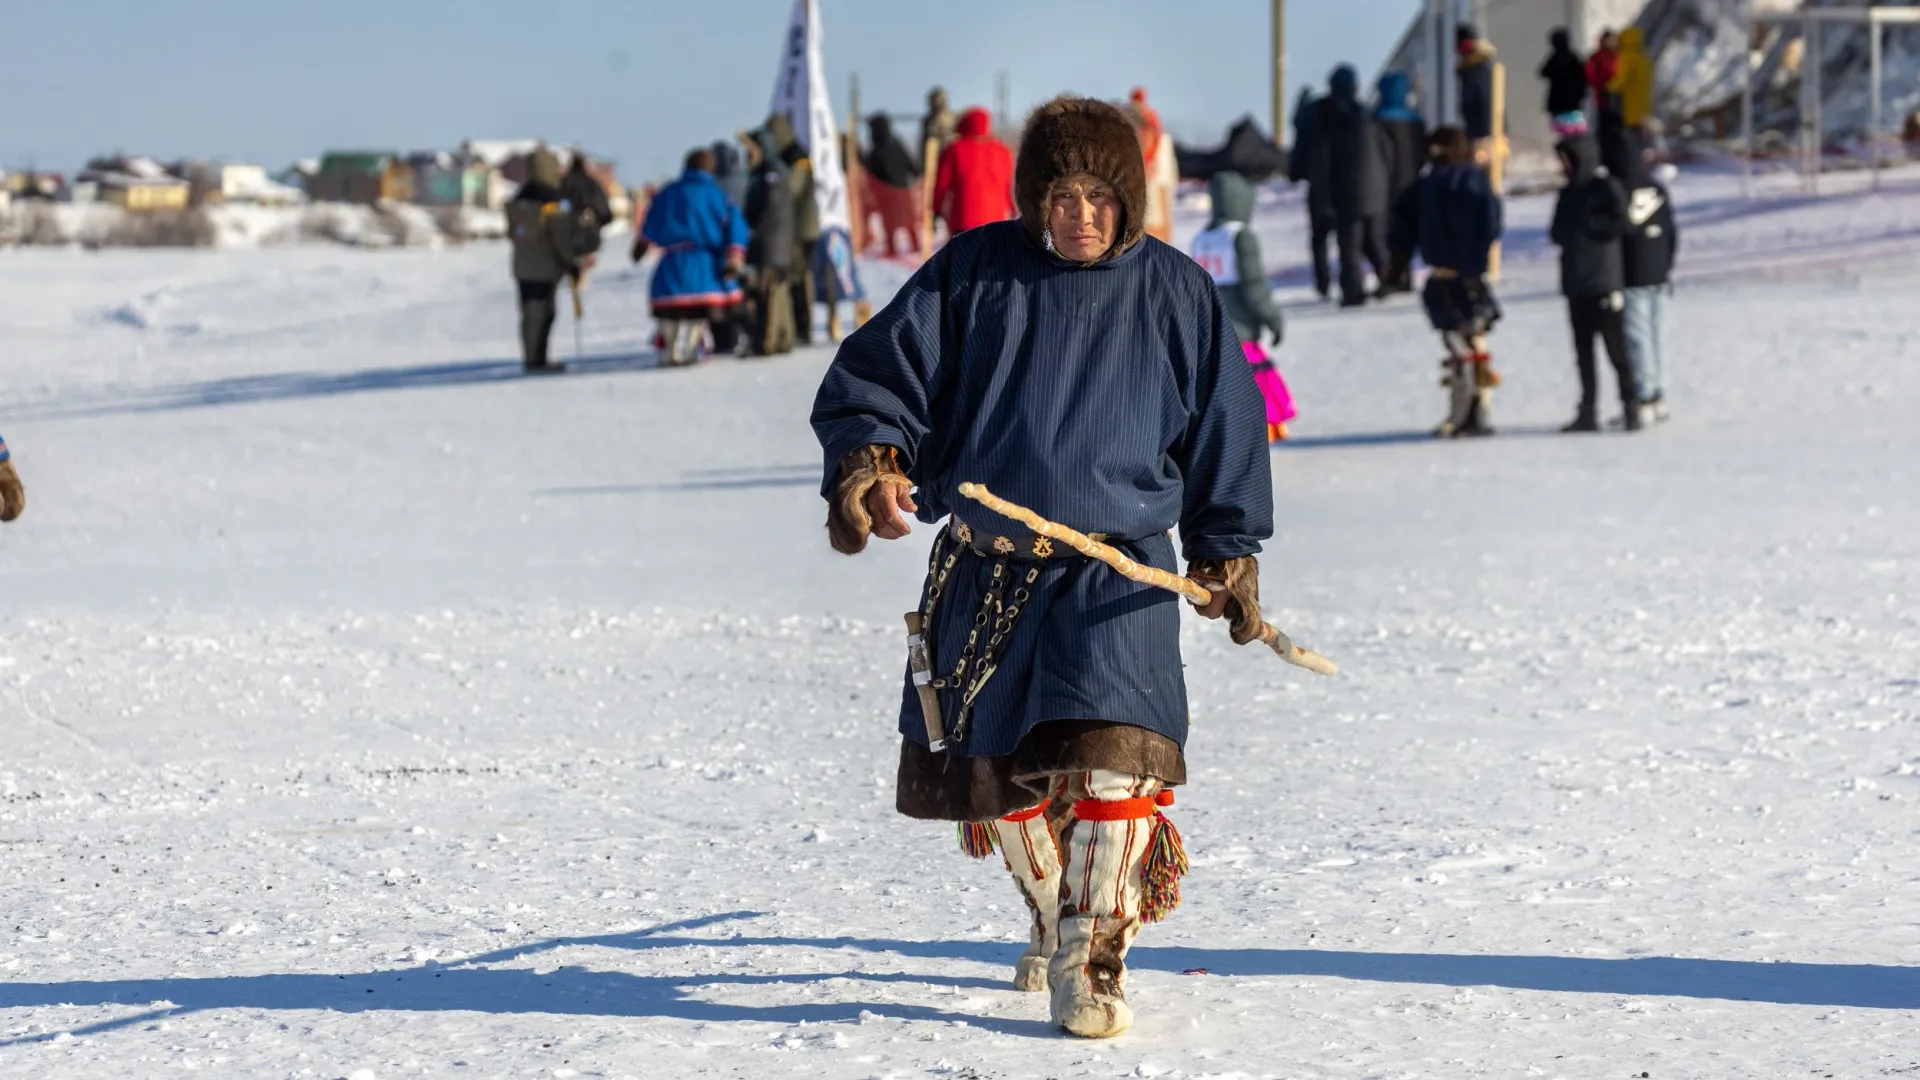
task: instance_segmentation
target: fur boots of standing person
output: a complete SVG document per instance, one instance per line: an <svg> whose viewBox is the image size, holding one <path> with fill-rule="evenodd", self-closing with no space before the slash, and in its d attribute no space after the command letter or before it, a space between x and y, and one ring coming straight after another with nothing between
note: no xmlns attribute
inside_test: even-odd
<svg viewBox="0 0 1920 1080"><path fill-rule="evenodd" d="M1440 334L1446 353L1442 386L1448 391L1448 416L1434 431L1441 438L1492 435L1491 398L1499 379L1493 367L1488 337L1502 313L1486 279L1492 247L1503 229L1503 208L1484 171L1475 165L1473 144L1461 127L1441 127L1429 137L1430 162L1425 174L1396 200L1391 215L1389 239L1395 276L1405 273L1416 253L1431 269L1422 294L1431 327Z"/></svg>

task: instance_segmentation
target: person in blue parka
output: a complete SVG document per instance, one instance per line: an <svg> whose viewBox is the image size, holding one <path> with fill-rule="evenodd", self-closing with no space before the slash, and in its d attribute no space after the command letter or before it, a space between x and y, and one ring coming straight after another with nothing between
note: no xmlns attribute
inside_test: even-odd
<svg viewBox="0 0 1920 1080"><path fill-rule="evenodd" d="M1122 990L1125 951L1140 925L1171 910L1178 845L1155 800L1186 780L1187 700L1179 648L1179 597L1135 582L958 494L969 480L1075 530L1097 534L1138 562L1178 573L1171 531L1177 525L1190 576L1215 591L1203 615L1231 618L1235 640L1250 641L1260 628L1255 555L1273 527L1264 408L1227 307L1207 273L1177 249L1144 235L1147 179L1136 135L1125 113L1101 101L1062 96L1029 117L1014 173L1018 218L961 232L919 270L887 307L843 343L818 392L810 419L824 451L830 541L848 555L863 550L869 536L904 538L909 514L938 528L920 609L946 741L931 746L917 687L903 679L897 810L912 818L960 821L970 854L1001 848L1034 913L1029 950L1016 967L1016 986L1050 992L1054 1023L1082 1037L1117 1035L1132 1018Z"/></svg>
<svg viewBox="0 0 1920 1080"><path fill-rule="evenodd" d="M705 326L712 326L716 351L730 355L736 338L734 310L744 297L738 279L748 243L748 230L739 208L730 200L713 175L715 162L712 150L702 147L688 154L682 176L662 189L651 202L633 251L636 262L652 247L662 253L653 271L649 290L652 312L659 327L664 363L679 365L700 359Z"/></svg>

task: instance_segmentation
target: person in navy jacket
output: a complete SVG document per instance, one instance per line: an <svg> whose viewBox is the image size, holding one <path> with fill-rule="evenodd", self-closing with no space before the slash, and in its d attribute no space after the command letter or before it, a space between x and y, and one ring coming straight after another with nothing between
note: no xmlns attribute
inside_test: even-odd
<svg viewBox="0 0 1920 1080"><path fill-rule="evenodd" d="M1447 352L1445 385L1450 391L1450 414L1434 433L1440 437L1492 435L1491 391L1497 384L1487 338L1502 313L1486 279L1492 245L1501 237L1504 209L1485 172L1474 163L1474 148L1465 131L1457 127L1436 128L1429 141L1430 164L1420 180L1396 199L1388 235L1396 276L1403 273L1416 253L1431 269L1422 293L1431 326L1440 333Z"/></svg>
<svg viewBox="0 0 1920 1080"><path fill-rule="evenodd" d="M1227 307L1207 273L1177 249L1144 235L1147 191L1143 159L1130 120L1113 105L1069 95L1044 104L1029 118L1014 174L1018 218L961 232L921 268L889 305L842 345L819 390L810 418L824 453L829 536L836 549L852 555L872 536L904 538L909 515L938 528L921 610L951 747L929 746L916 686L903 679L897 810L913 818L959 821L970 853L985 855L998 842L1034 913L1029 951L1016 970L1017 987L1049 991L1054 1022L1089 1038L1119 1034L1132 1020L1122 987L1126 949L1140 925L1170 911L1177 859L1151 860L1178 847L1154 800L1186 779L1187 698L1179 649L1179 598L1138 584L958 495L967 481L1108 542L1141 563L1175 571L1175 526L1192 576L1216 590L1207 617L1229 616L1236 641L1258 636L1257 553L1274 528L1264 409Z"/></svg>

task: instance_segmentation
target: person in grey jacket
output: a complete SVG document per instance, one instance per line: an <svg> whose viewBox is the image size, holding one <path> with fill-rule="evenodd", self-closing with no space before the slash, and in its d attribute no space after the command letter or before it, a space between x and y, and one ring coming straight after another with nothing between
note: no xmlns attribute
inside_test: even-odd
<svg viewBox="0 0 1920 1080"><path fill-rule="evenodd" d="M518 287L524 371L532 374L564 372L565 365L549 359L549 342L557 311L556 296L560 282L593 265L595 255L582 250L577 235L577 220L567 207L559 189L560 171L556 157L544 147L533 152L528 161L528 178L507 207L506 216L512 247L511 271Z"/></svg>
<svg viewBox="0 0 1920 1080"><path fill-rule="evenodd" d="M1268 442L1279 442L1287 437L1287 424L1296 414L1291 395L1268 349L1278 350L1285 334L1281 312L1274 303L1258 237L1249 226L1254 208L1254 189L1241 173L1223 170L1210 179L1212 217L1208 227L1197 234L1192 242L1191 255L1212 278L1222 297L1224 310L1234 327L1265 403Z"/></svg>

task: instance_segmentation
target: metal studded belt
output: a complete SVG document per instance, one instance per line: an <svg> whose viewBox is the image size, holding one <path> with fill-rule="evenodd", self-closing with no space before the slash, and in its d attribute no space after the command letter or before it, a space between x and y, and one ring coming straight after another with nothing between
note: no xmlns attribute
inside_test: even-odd
<svg viewBox="0 0 1920 1080"><path fill-rule="evenodd" d="M1058 544L1044 536L1030 535L1019 537L980 533L955 516L950 521L948 531L955 541L977 554L993 558L1004 558L1016 561L1044 560L1082 557L1079 552L1063 544ZM1104 542L1109 538L1103 533L1089 533L1093 539Z"/></svg>

